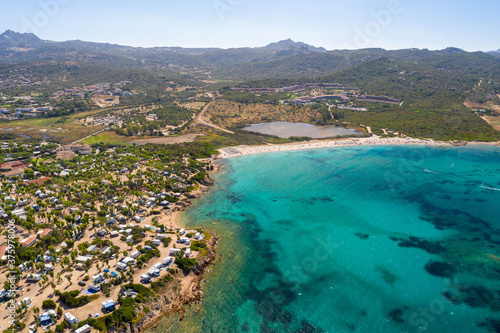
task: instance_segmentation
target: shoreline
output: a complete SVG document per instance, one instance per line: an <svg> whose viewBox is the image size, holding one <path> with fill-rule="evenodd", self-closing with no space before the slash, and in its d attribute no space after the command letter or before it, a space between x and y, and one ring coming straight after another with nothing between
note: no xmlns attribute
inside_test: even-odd
<svg viewBox="0 0 500 333"><path fill-rule="evenodd" d="M379 146L402 145L435 146L456 146L477 145L500 146L500 142L466 142L458 144L453 144L452 142L436 141L431 139L427 140L408 138L381 138L376 136L365 138L359 138L331 140L315 140L281 144L273 144L254 146L249 146L245 145L232 147L227 147L218 149L219 153L215 159L223 159L249 155L286 151L313 149L337 147L358 146Z"/></svg>
<svg viewBox="0 0 500 333"><path fill-rule="evenodd" d="M183 320L186 311L186 307L196 303L203 303L203 287L202 282L206 281L204 274L206 269L215 262L218 242L220 238L211 232L202 229L211 236L207 242L208 254L206 255L183 277L179 279L181 289L178 292L169 290L159 296L159 299L148 304L151 311L150 313L120 332L137 332L142 333L147 332L157 327L160 321L175 313L179 315L179 321ZM177 208L169 214L162 217L159 222L163 222L171 230L175 230L187 227L180 222L180 215L194 203L190 200L186 205ZM213 182L210 176L209 184L200 185L200 189L197 190L194 199L199 199L211 189ZM214 170L217 170L214 166Z"/></svg>
<svg viewBox="0 0 500 333"><path fill-rule="evenodd" d="M213 181L210 175L221 171L223 167L215 161L223 159L249 155L287 151L353 146L380 146L399 145L434 146L455 146L450 142L404 138L381 138L377 136L366 138L361 138L330 140L317 140L305 141L283 144L273 144L254 146L245 146L227 147L218 149L219 154L212 157L210 164L214 167L213 171L207 173L211 183L207 185L202 185L197 194L196 199L203 197L213 187ZM216 253L219 237L210 233L211 237L208 256L194 268L190 272L184 279L189 285L180 292L174 295L168 292L160 296L160 300L149 304L155 308L150 315L133 325L134 331L141 333L147 332L156 327L164 319L175 313L179 314L179 321L183 320L187 307L198 302L203 303L202 283L205 279L204 274L208 266L212 264L216 258ZM173 229L186 227L180 221L180 215L194 203L191 201L186 205L178 208L163 218L165 225ZM500 146L500 142L487 143L483 142L467 142L458 146L473 145L481 145Z"/></svg>

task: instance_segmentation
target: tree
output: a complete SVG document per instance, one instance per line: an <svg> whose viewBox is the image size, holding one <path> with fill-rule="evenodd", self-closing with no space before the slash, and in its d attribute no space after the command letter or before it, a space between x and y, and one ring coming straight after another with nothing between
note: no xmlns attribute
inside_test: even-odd
<svg viewBox="0 0 500 333"><path fill-rule="evenodd" d="M43 308L48 309L56 309L56 304L53 300L47 299L49 300L44 300L42 303Z"/></svg>

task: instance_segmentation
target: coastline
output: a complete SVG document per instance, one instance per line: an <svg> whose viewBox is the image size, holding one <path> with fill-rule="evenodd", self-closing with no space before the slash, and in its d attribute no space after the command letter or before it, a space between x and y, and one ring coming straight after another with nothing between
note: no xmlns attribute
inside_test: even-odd
<svg viewBox="0 0 500 333"><path fill-rule="evenodd" d="M451 142L437 141L431 139L427 140L408 138L382 138L378 136L371 136L373 137L330 140L314 140L283 144L274 144L255 146L244 146L228 147L219 149L219 154L216 159L223 159L255 154L270 153L274 152L313 149L335 147L358 146L377 146L398 145L443 146L487 145L499 146L500 142L466 142L455 144Z"/></svg>
<svg viewBox="0 0 500 333"><path fill-rule="evenodd" d="M227 147L218 149L219 154L210 159L210 163L214 167L213 171L207 173L209 184L201 185L199 190L195 194L196 199L200 198L210 190L213 185L213 181L210 175L222 170L222 166L214 163L218 160L240 156L287 151L352 146L382 146L395 145L434 146L455 146L450 142L404 138L381 138L377 136L366 138L360 138L329 140L316 140L297 142L285 144L272 144L256 146L245 146ZM216 249L219 238L211 234L209 245L209 254L182 279L183 289L177 293L168 292L162 295L156 300L148 304L151 310L149 314L127 328L126 332L136 332L143 333L155 328L161 320L175 313L179 314L179 320L183 319L186 307L199 302L203 303L202 283L205 279L203 275L205 270L216 258ZM193 204L190 200L185 206L178 207L162 219L165 224L172 229L185 227L180 221L180 215ZM500 142L467 142L463 144L457 146L472 145L481 145L500 146Z"/></svg>
<svg viewBox="0 0 500 333"><path fill-rule="evenodd" d="M216 249L219 241L219 237L207 231L204 231L211 236L207 241L208 254L204 255L190 271L175 282L179 284L180 290L175 290L169 289L155 300L153 300L146 305L150 310L148 314L138 318L137 322L131 324L122 329L117 332L134 332L143 333L155 328L161 320L175 313L179 314L179 320L183 319L187 306L202 301L203 294L202 289L203 289L202 282L206 280L203 275L206 268L214 262L216 258ZM188 201L186 205L175 207L171 213L162 217L159 222L164 224L171 230L181 229L185 227L180 222L180 215L192 205L192 201ZM201 198L205 193L209 191L214 182L209 177L208 184L200 185L200 188L195 192L193 199Z"/></svg>

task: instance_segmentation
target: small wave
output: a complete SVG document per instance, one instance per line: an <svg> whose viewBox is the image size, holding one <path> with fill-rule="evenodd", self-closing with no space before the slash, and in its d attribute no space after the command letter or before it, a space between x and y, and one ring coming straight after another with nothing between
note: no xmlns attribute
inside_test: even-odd
<svg viewBox="0 0 500 333"><path fill-rule="evenodd" d="M500 189L498 188L494 188L481 185L480 187L486 189L497 191L500 191Z"/></svg>

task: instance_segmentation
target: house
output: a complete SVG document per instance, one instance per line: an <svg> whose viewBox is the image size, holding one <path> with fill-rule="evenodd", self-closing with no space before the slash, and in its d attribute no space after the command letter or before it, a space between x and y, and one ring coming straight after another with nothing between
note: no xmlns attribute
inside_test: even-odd
<svg viewBox="0 0 500 333"><path fill-rule="evenodd" d="M31 298L29 297L25 297L19 304L20 306L22 302L23 303L27 305L28 307L31 306Z"/></svg>
<svg viewBox="0 0 500 333"><path fill-rule="evenodd" d="M64 177L69 176L71 171L67 169L66 169L62 171L61 171L59 175L60 177Z"/></svg>
<svg viewBox="0 0 500 333"><path fill-rule="evenodd" d="M68 322L70 325L79 323L80 321L79 319L74 316L70 313L65 313L64 316L64 320Z"/></svg>
<svg viewBox="0 0 500 333"><path fill-rule="evenodd" d="M117 231L113 231L110 233L110 237L115 237L119 236L119 232Z"/></svg>
<svg viewBox="0 0 500 333"><path fill-rule="evenodd" d="M87 251L91 253L95 253L98 249L99 248L95 245L90 245L87 249Z"/></svg>
<svg viewBox="0 0 500 333"><path fill-rule="evenodd" d="M169 255L172 256L176 256L174 255L182 250L175 248L171 248L169 251Z"/></svg>
<svg viewBox="0 0 500 333"><path fill-rule="evenodd" d="M45 327L51 326L51 325L55 324L54 320L52 319L57 317L56 312L53 310L49 310L44 312L39 316L39 322L40 326Z"/></svg>
<svg viewBox="0 0 500 333"><path fill-rule="evenodd" d="M89 285L88 290L91 292L99 292L100 290L100 286L98 285Z"/></svg>
<svg viewBox="0 0 500 333"><path fill-rule="evenodd" d="M179 236L180 234L181 236L185 234L186 233L185 229L181 229L179 232Z"/></svg>
<svg viewBox="0 0 500 333"><path fill-rule="evenodd" d="M164 238L166 238L168 237L164 234L158 234L154 237L159 240L160 240Z"/></svg>
<svg viewBox="0 0 500 333"><path fill-rule="evenodd" d="M92 277L92 283L97 285L101 283L105 282L105 278L103 274L101 273L102 274L97 274Z"/></svg>
<svg viewBox="0 0 500 333"><path fill-rule="evenodd" d="M21 242L21 246L24 247L30 247L37 243L37 238L36 236L32 236L27 238L22 241Z"/></svg>
<svg viewBox="0 0 500 333"><path fill-rule="evenodd" d="M115 310L115 302L112 300L107 300L102 303L103 312L106 313L104 314L109 313Z"/></svg>
<svg viewBox="0 0 500 333"><path fill-rule="evenodd" d="M103 247L101 254L104 256L108 256L111 252L111 247L105 247L104 249Z"/></svg>
<svg viewBox="0 0 500 333"><path fill-rule="evenodd" d="M133 264L135 261L136 260L130 257L126 257L124 258L120 261L126 265Z"/></svg>
<svg viewBox="0 0 500 333"><path fill-rule="evenodd" d="M148 270L148 274L151 276L158 277L160 275L160 271L158 270L153 267Z"/></svg>
<svg viewBox="0 0 500 333"><path fill-rule="evenodd" d="M90 325L86 324L85 325L75 330L75 333L90 333L92 331L92 327Z"/></svg>
<svg viewBox="0 0 500 333"><path fill-rule="evenodd" d="M76 259L76 260L78 263L82 263L83 264L87 262L87 260L93 261L94 257L93 255L87 255L83 256L78 256Z"/></svg>
<svg viewBox="0 0 500 333"><path fill-rule="evenodd" d="M73 153L77 153L83 155L87 155L92 153L92 149L91 149L90 145L86 144L82 144L74 143L75 144L66 145L61 147L60 150L63 151L72 151Z"/></svg>
<svg viewBox="0 0 500 333"><path fill-rule="evenodd" d="M194 237L196 239L194 240L199 240L201 236L200 232L197 232Z"/></svg>
<svg viewBox="0 0 500 333"><path fill-rule="evenodd" d="M139 251L135 251L131 253L130 256L130 257L135 259L136 258L140 256L141 254L141 252Z"/></svg>
<svg viewBox="0 0 500 333"><path fill-rule="evenodd" d="M21 169L24 169L28 167L28 164L25 163L21 161L9 161L11 162L6 162L0 165L0 171L9 171Z"/></svg>
<svg viewBox="0 0 500 333"><path fill-rule="evenodd" d="M26 282L37 282L41 280L41 274L28 274L26 277Z"/></svg>
<svg viewBox="0 0 500 333"><path fill-rule="evenodd" d="M24 169L16 169L18 170L14 170L5 172L4 171L1 175L6 178L19 177L24 175Z"/></svg>
<svg viewBox="0 0 500 333"><path fill-rule="evenodd" d="M7 259L7 256L5 255L7 248L7 246L5 245L1 246L0 247L0 254L1 260L2 262Z"/></svg>
<svg viewBox="0 0 500 333"><path fill-rule="evenodd" d="M21 219L26 220L27 217L26 212L24 209L25 208L19 208L17 209L12 211L11 213L15 216L16 216Z"/></svg>
<svg viewBox="0 0 500 333"><path fill-rule="evenodd" d="M116 266L117 270L126 270L128 266L125 264L121 262L117 263Z"/></svg>
<svg viewBox="0 0 500 333"><path fill-rule="evenodd" d="M42 185L46 182L51 180L53 178L49 177L43 177L33 180L29 180L25 183L30 184ZM42 197L41 195L40 197Z"/></svg>
<svg viewBox="0 0 500 333"><path fill-rule="evenodd" d="M151 241L152 244L156 246L157 246L161 245L161 241L159 239L155 239Z"/></svg>
<svg viewBox="0 0 500 333"><path fill-rule="evenodd" d="M68 160L73 158L77 155L74 152L70 151L57 151L56 155L56 159L61 160Z"/></svg>
<svg viewBox="0 0 500 333"><path fill-rule="evenodd" d="M47 236L51 234L53 230L49 228L42 230L37 233L38 238L40 239L45 236Z"/></svg>

